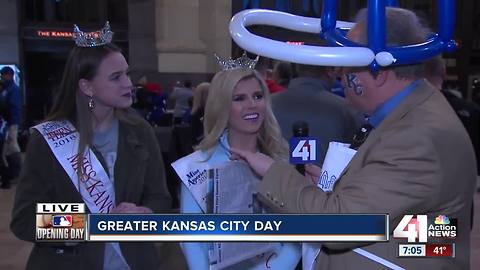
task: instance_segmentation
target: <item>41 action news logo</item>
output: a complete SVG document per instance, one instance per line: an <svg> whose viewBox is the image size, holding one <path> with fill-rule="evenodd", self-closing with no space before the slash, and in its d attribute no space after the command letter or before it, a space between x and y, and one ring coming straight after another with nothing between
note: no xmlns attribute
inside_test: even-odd
<svg viewBox="0 0 480 270"><path fill-rule="evenodd" d="M434 220L430 220L430 223L428 223L427 215L418 215L417 214L415 218L414 215L405 215L394 230L393 235L394 238L407 238L409 243L412 242L427 242L427 237L440 238L444 238L451 239L457 237L457 219L449 218L445 215L441 215L437 216Z"/></svg>

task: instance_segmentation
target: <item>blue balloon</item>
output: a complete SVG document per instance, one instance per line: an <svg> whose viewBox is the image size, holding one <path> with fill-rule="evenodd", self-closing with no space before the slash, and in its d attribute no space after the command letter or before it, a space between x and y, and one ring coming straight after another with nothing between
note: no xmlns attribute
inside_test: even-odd
<svg viewBox="0 0 480 270"><path fill-rule="evenodd" d="M368 0L368 23L367 27L368 35L368 42L367 47L372 50L375 55L381 54L383 60L379 63L374 59L370 65L370 69L374 72L377 72L381 66L414 64L428 59L444 52L450 52L456 49L456 42L452 39L455 20L455 0L438 0L438 33L429 38L426 42L419 44L405 46L391 47L386 47L386 6L397 6L399 1L372 0ZM346 39L347 29L336 28L336 18L337 0L325 0L323 4L323 9L321 21L322 31L319 36L327 41L326 42L332 46L355 47L364 46Z"/></svg>
<svg viewBox="0 0 480 270"><path fill-rule="evenodd" d="M253 8L259 8L260 6L260 0L243 0L242 5L242 9Z"/></svg>
<svg viewBox="0 0 480 270"><path fill-rule="evenodd" d="M392 7L397 7L398 5L398 0L386 0L386 5Z"/></svg>
<svg viewBox="0 0 480 270"><path fill-rule="evenodd" d="M281 11L285 12L289 12L290 10L290 1L288 0L276 0L275 5L275 9Z"/></svg>
<svg viewBox="0 0 480 270"><path fill-rule="evenodd" d="M323 9L322 13L321 22L322 31L323 33L334 30L336 26L336 21L337 5L336 0L325 0L323 4Z"/></svg>
<svg viewBox="0 0 480 270"><path fill-rule="evenodd" d="M337 27L337 0L324 0L323 3L320 23L321 25L320 37L332 46L341 47L357 47L356 51L358 56L352 66L369 66L373 72L377 72L381 67L412 64L421 62L444 52L451 52L456 49L456 43L453 37L455 18L455 0L437 0L437 6L438 34L434 34L426 38L425 42L413 45L390 47L386 45L386 7L398 6L398 0L368 0L368 21L367 26L368 38L366 46L349 40L346 36L349 29ZM346 62L333 61L332 49L338 49L336 57L342 61L346 60L343 48L324 48L329 51L323 56L326 61L318 61L330 65L344 65ZM317 13L319 6L319 0L303 0L302 6L304 11L308 12L312 9ZM266 21L262 18L255 18L256 22L261 22L270 25L287 25L274 19L274 14L262 11L263 15L273 19L275 24ZM233 38L242 39L248 35L245 33L242 20L236 20L235 29L244 34L236 34ZM275 5L276 9L286 11L290 9L290 0L276 0ZM304 46L301 53L302 61L310 63L311 59L306 57L315 49L311 46ZM255 44L243 45L255 51L262 51L259 44L267 44L265 39L257 38ZM307 18L308 28L296 21L287 29L311 29L311 18ZM243 0L243 7L259 8L260 0ZM269 52L279 58L288 58L275 53ZM289 51L290 47L283 48L281 43L275 45ZM338 23L347 28L345 22ZM249 13L255 17L254 13Z"/></svg>

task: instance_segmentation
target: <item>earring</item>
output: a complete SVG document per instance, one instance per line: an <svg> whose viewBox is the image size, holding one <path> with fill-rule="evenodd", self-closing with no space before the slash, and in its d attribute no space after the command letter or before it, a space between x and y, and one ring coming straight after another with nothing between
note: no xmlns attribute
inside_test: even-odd
<svg viewBox="0 0 480 270"><path fill-rule="evenodd" d="M94 102L93 97L94 96L90 97L88 104L89 109L92 110L93 110L95 106Z"/></svg>

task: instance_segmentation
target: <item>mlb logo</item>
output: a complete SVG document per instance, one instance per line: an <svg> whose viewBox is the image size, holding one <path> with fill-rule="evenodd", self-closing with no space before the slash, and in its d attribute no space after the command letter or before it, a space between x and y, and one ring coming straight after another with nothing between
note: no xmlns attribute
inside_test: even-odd
<svg viewBox="0 0 480 270"><path fill-rule="evenodd" d="M52 223L53 227L71 227L72 225L72 216L70 215L54 215L52 219Z"/></svg>
<svg viewBox="0 0 480 270"><path fill-rule="evenodd" d="M290 164L300 164L315 163L318 159L319 154L319 150L317 146L317 139L313 137L292 137L290 140Z"/></svg>

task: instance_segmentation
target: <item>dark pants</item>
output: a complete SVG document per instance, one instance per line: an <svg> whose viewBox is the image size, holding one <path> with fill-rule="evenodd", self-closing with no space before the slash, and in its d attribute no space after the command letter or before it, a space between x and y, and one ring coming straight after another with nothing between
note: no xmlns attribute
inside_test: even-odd
<svg viewBox="0 0 480 270"><path fill-rule="evenodd" d="M22 153L19 152L6 156L7 164L9 165L2 164L0 167L0 172L2 184L2 187L6 187L7 188L10 186L11 180L17 178L19 175L21 167L21 154ZM2 146L0 151L3 150L3 142L2 144L1 142Z"/></svg>

